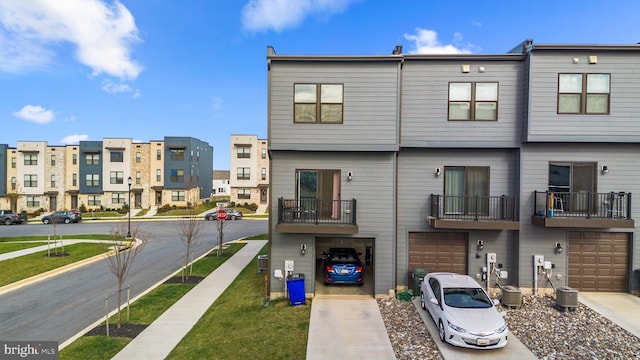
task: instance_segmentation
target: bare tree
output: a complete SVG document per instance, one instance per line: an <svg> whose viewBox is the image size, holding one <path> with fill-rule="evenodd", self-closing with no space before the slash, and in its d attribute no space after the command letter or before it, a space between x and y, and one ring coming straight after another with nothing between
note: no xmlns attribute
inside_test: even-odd
<svg viewBox="0 0 640 360"><path fill-rule="evenodd" d="M224 233L223 230L226 223L226 219L221 219L223 220L217 220L216 223L217 228L218 232L218 238L217 255L218 257L222 256L223 249L222 248L224 241L223 242L224 237Z"/></svg>
<svg viewBox="0 0 640 360"><path fill-rule="evenodd" d="M186 252L183 271L182 281L184 282L185 276L185 272L188 280L189 274L187 272L187 268L189 264L192 260L190 256L192 246L198 238L203 228L203 222L198 220L194 215L192 210L191 210L188 218L181 220L177 229L178 235L181 240L186 247Z"/></svg>
<svg viewBox="0 0 640 360"><path fill-rule="evenodd" d="M131 229L132 239L126 239L124 235L127 233L127 223L118 223L117 225L110 227L111 242L113 245L113 250L107 258L107 262L110 272L117 278L117 328L121 328L122 323L121 318L122 292L124 284L136 257L143 250L146 241L140 237L139 226L136 226Z"/></svg>

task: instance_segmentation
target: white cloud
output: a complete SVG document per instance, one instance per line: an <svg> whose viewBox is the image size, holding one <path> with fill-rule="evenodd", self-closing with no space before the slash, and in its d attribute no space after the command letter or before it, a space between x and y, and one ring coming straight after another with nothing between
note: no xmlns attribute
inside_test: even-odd
<svg viewBox="0 0 640 360"><path fill-rule="evenodd" d="M3 50L0 54L0 69L7 71L18 71L26 68L43 66L50 62L54 55L50 48L66 42L75 46L75 56L79 62L91 68L93 76L105 74L123 79L135 79L142 70L141 66L131 59L131 45L140 41L134 18L127 8L117 0L110 5L98 0L0 0L0 45Z"/></svg>
<svg viewBox="0 0 640 360"><path fill-rule="evenodd" d="M243 7L242 14L242 24L245 29L253 31L272 30L279 32L287 28L293 28L297 26L307 17L311 15L320 15L327 16L342 12L348 8L353 3L360 0L251 0Z"/></svg>
<svg viewBox="0 0 640 360"><path fill-rule="evenodd" d="M85 134L73 134L67 136L60 140L61 144L66 145L74 144L78 144L81 141L85 141L89 139L89 136Z"/></svg>
<svg viewBox="0 0 640 360"><path fill-rule="evenodd" d="M410 53L425 54L466 54L471 53L471 49L474 45L467 45L463 47L459 45L451 45L453 44L444 45L439 42L435 31L421 28L416 28L416 35L406 34L404 35L405 39L414 42L414 49L408 52ZM462 40L462 35L459 33L455 33L453 40L454 44L460 44Z"/></svg>
<svg viewBox="0 0 640 360"><path fill-rule="evenodd" d="M18 111L13 113L14 116L22 119L28 121L40 124L46 124L55 120L55 116L53 111L44 109L42 106L26 105L22 109Z"/></svg>

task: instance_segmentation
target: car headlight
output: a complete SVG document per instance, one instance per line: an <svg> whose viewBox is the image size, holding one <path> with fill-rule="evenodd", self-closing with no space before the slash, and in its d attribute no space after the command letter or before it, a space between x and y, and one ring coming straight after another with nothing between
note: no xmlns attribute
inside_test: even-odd
<svg viewBox="0 0 640 360"><path fill-rule="evenodd" d="M447 319L447 323L449 327L455 331L462 333L465 333L466 331L465 329L458 326L452 323L448 320Z"/></svg>
<svg viewBox="0 0 640 360"><path fill-rule="evenodd" d="M497 328L496 333L502 333L507 329L507 325L505 324L503 325L498 329Z"/></svg>

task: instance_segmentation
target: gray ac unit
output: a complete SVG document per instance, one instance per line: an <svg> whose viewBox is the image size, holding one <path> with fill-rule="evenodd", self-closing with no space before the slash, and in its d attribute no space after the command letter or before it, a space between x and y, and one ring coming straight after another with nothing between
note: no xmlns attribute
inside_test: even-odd
<svg viewBox="0 0 640 360"><path fill-rule="evenodd" d="M517 308L521 306L522 302L522 295L520 289L514 286L505 286L501 288L502 290L502 295L501 304L506 307L511 308Z"/></svg>
<svg viewBox="0 0 640 360"><path fill-rule="evenodd" d="M573 310L577 309L578 305L578 290L568 287L563 286L556 288L556 306L561 310Z"/></svg>

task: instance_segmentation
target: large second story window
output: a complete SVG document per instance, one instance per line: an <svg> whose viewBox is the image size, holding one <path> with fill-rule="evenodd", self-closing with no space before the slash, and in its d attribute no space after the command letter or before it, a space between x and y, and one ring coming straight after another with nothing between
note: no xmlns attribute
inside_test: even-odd
<svg viewBox="0 0 640 360"><path fill-rule="evenodd" d="M123 162L123 157L124 159L123 152L119 151L118 151L111 151L110 154L110 162Z"/></svg>
<svg viewBox="0 0 640 360"><path fill-rule="evenodd" d="M445 167L445 187L444 191L445 195L445 214L488 214L489 178L489 167L482 167L472 166L470 167Z"/></svg>
<svg viewBox="0 0 640 360"><path fill-rule="evenodd" d="M170 182L184 182L184 170L182 169L171 169L170 174Z"/></svg>
<svg viewBox="0 0 640 360"><path fill-rule="evenodd" d="M250 154L251 149L250 147L244 146L240 146L236 147L237 154L237 158L250 158L251 152Z"/></svg>
<svg viewBox="0 0 640 360"><path fill-rule="evenodd" d="M295 91L294 98L294 123L343 123L343 91L344 85L340 84L294 84Z"/></svg>
<svg viewBox="0 0 640 360"><path fill-rule="evenodd" d="M110 184L123 184L124 182L124 175L123 171L111 171L110 174Z"/></svg>
<svg viewBox="0 0 640 360"><path fill-rule="evenodd" d="M24 156L24 165L37 165L37 154L33 153L26 153Z"/></svg>
<svg viewBox="0 0 640 360"><path fill-rule="evenodd" d="M558 81L558 114L609 114L610 108L610 74L559 74Z"/></svg>
<svg viewBox="0 0 640 360"><path fill-rule="evenodd" d="M85 181L85 185L88 187L98 187L100 182L100 175L98 174L86 174Z"/></svg>
<svg viewBox="0 0 640 360"><path fill-rule="evenodd" d="M246 167L241 167L237 168L237 180L250 180L250 168Z"/></svg>
<svg viewBox="0 0 640 360"><path fill-rule="evenodd" d="M170 160L175 161L183 161L184 159L184 149L170 149Z"/></svg>
<svg viewBox="0 0 640 360"><path fill-rule="evenodd" d="M486 83L476 82L456 82L449 84L449 92L448 119L453 120L474 121L472 120L484 121L488 120L490 121L497 120L498 92L498 83L490 82Z"/></svg>
<svg viewBox="0 0 640 360"><path fill-rule="evenodd" d="M99 165L100 158L100 154L98 153L86 153L85 156L85 161L86 165Z"/></svg>
<svg viewBox="0 0 640 360"><path fill-rule="evenodd" d="M24 187L37 187L37 175L33 174L25 174L24 177Z"/></svg>

